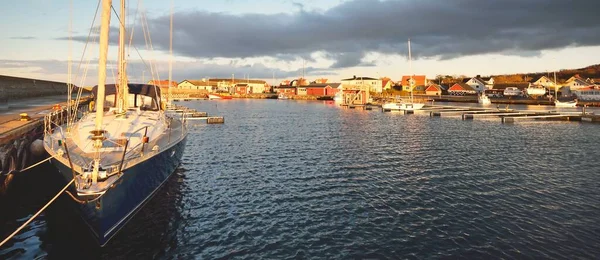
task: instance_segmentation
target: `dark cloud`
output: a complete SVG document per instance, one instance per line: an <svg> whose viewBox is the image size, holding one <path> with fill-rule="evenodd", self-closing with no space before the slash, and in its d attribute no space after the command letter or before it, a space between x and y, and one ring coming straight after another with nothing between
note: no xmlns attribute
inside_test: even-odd
<svg viewBox="0 0 600 260"><path fill-rule="evenodd" d="M37 37L31 36L24 36L20 37L10 37L10 39L23 40L28 40L37 39Z"/></svg>
<svg viewBox="0 0 600 260"><path fill-rule="evenodd" d="M431 57L439 59L450 59L462 56L494 53L506 55L536 55L543 50L564 48L570 46L600 46L600 21L596 12L597 0L582 0L575 2L560 0L458 0L452 1L434 0L381 1L375 0L356 0L345 2L324 12L308 11L300 4L295 5L298 10L295 14L246 14L240 15L194 11L176 13L174 21L174 52L180 55L197 58L223 58L273 57L283 60L291 60L310 57L311 52L321 51L334 60L333 68L371 65L362 61L366 52L407 55L407 38L412 40L413 53L415 57ZM169 49L169 16L152 18L149 22L154 47L165 50ZM143 43L141 29L136 29L138 36L135 41ZM83 36L77 40L86 40Z"/></svg>

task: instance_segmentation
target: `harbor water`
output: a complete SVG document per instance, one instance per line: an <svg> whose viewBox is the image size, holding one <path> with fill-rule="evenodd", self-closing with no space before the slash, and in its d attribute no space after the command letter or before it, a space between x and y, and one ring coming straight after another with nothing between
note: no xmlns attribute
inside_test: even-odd
<svg viewBox="0 0 600 260"><path fill-rule="evenodd" d="M430 117L424 114L383 113L379 110L344 109L330 102L310 101L241 99L216 101L186 101L179 104L225 118L225 125L208 125L202 121L191 121L187 147L181 166L157 194L105 248L98 248L82 222L70 209L70 197L63 196L0 250L0 259L65 258L122 258L213 259L217 258L282 259L338 259L373 258L377 259L498 258L591 259L600 256L600 228L596 223L600 212L600 163L597 150L600 145L600 127L595 124L556 121L502 124L499 119L464 121L457 117ZM3 239L23 223L61 188L57 173L47 164L18 177L2 202L0 210L0 234Z"/></svg>

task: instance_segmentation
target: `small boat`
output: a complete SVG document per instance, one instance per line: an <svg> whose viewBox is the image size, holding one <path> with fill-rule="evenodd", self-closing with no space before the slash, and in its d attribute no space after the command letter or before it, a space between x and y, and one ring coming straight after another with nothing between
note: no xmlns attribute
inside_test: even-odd
<svg viewBox="0 0 600 260"><path fill-rule="evenodd" d="M423 108L425 104L421 103L405 102L389 102L382 105L382 109L387 110L406 110L410 111L419 110Z"/></svg>
<svg viewBox="0 0 600 260"><path fill-rule="evenodd" d="M283 93L281 93L278 95L278 99L285 100L289 99L290 98Z"/></svg>
<svg viewBox="0 0 600 260"><path fill-rule="evenodd" d="M333 99L335 103L342 103L343 101L343 95L341 91L339 91L333 96L335 97Z"/></svg>
<svg viewBox="0 0 600 260"><path fill-rule="evenodd" d="M577 100L565 101L563 101L555 100L555 106L558 107L569 108L573 108L577 106Z"/></svg>
<svg viewBox="0 0 600 260"><path fill-rule="evenodd" d="M478 103L483 105L487 105L491 104L491 101L487 95L482 93L482 94L478 96Z"/></svg>
<svg viewBox="0 0 600 260"><path fill-rule="evenodd" d="M208 94L208 96L209 100L220 99L232 99L232 97L227 95L222 95L212 93Z"/></svg>
<svg viewBox="0 0 600 260"><path fill-rule="evenodd" d="M536 97L537 96L541 96L546 95L547 90L544 86L538 85L533 85L529 87L526 90L527 95Z"/></svg>

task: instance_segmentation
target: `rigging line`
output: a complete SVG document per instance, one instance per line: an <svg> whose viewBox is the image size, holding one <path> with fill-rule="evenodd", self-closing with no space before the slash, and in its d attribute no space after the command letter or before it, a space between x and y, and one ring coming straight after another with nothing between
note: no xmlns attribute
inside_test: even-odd
<svg viewBox="0 0 600 260"><path fill-rule="evenodd" d="M141 55L141 54L136 46L133 46L133 47L136 51L137 52L140 59L145 66L148 67L148 66L145 61ZM111 4L111 9L112 9L114 14L115 14L117 19L118 19L120 24L122 24L122 22L118 14L112 5Z"/></svg>
<svg viewBox="0 0 600 260"><path fill-rule="evenodd" d="M101 0L98 0L98 2L94 17L92 23L90 27L90 31L89 32L86 41L86 45L85 43L84 48L80 62L78 68L78 75L81 68L81 64L83 61L91 35L94 28L95 21L97 17L98 11L100 6Z"/></svg>
<svg viewBox="0 0 600 260"><path fill-rule="evenodd" d="M72 0L70 1L69 16L69 21L68 30L69 34L68 38L68 62L67 67L68 65L67 72L67 106L68 104L67 111L67 115L70 115L71 111L72 89L72 31L73 9L73 2ZM71 123L70 116L68 116L67 119L67 126L68 128Z"/></svg>
<svg viewBox="0 0 600 260"><path fill-rule="evenodd" d="M42 212L62 194L75 180L76 179L73 179L68 183L47 203L37 212L11 234L1 242L0 243L0 247L2 246L13 237L20 231L30 223Z"/></svg>

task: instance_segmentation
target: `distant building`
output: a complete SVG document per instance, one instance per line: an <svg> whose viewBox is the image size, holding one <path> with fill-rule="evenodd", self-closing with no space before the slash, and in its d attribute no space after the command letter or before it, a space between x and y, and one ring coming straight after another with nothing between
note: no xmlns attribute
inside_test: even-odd
<svg viewBox="0 0 600 260"><path fill-rule="evenodd" d="M177 88L182 89L203 90L207 91L208 92L216 92L217 88L217 82L212 82L205 80L184 80L178 84Z"/></svg>
<svg viewBox="0 0 600 260"><path fill-rule="evenodd" d="M403 76L400 82L401 87L402 85L402 90L407 91L411 91L411 83L410 81L412 77L413 83L413 87L412 92L416 91L425 92L425 91L427 84L426 76L424 75L417 75L409 76L411 75L407 75Z"/></svg>
<svg viewBox="0 0 600 260"><path fill-rule="evenodd" d="M297 92L296 91L297 88L295 86L287 85L281 85L274 88L274 91L279 94L294 95L296 95Z"/></svg>
<svg viewBox="0 0 600 260"><path fill-rule="evenodd" d="M382 90L384 91L392 88L394 84L395 83L391 82L393 81L387 78L383 78L385 79L382 79Z"/></svg>
<svg viewBox="0 0 600 260"><path fill-rule="evenodd" d="M172 81L171 80L170 85L168 80L152 80L148 81L149 86L150 85L154 85L157 86L161 88L168 88L169 86L173 88L177 88L178 84L176 81Z"/></svg>
<svg viewBox="0 0 600 260"><path fill-rule="evenodd" d="M338 88L341 83L313 83L306 86L307 91L307 95L318 96L333 96L337 93L338 89Z"/></svg>
<svg viewBox="0 0 600 260"><path fill-rule="evenodd" d="M487 87L486 86L486 81L482 79L478 74L477 76L469 79L465 79L464 83L465 83L470 86L479 93L483 92Z"/></svg>
<svg viewBox="0 0 600 260"><path fill-rule="evenodd" d="M382 81L382 80L374 78L368 77L360 77L354 76L351 78L343 79L341 80L341 84L343 87L347 87L356 88L356 86L368 86L370 92L381 93L383 92Z"/></svg>
<svg viewBox="0 0 600 260"><path fill-rule="evenodd" d="M471 95L479 93L474 88L467 84L462 82L460 83L456 83L453 85L448 89L448 93L452 95Z"/></svg>
<svg viewBox="0 0 600 260"><path fill-rule="evenodd" d="M439 85L435 84L431 84L426 88L425 93L427 95L434 95L438 96L442 95L442 87Z"/></svg>

